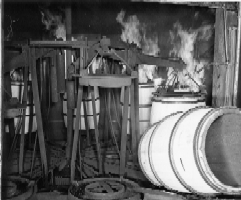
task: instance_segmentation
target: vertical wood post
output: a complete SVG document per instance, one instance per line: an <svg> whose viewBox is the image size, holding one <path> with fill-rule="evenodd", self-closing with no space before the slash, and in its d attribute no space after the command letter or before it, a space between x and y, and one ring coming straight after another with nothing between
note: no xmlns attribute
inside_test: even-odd
<svg viewBox="0 0 241 200"><path fill-rule="evenodd" d="M240 108L241 106L241 95L240 90L241 86L241 82L239 77L241 76L240 63L240 57L241 39L241 4L239 1L238 6L238 14L237 31L237 41L235 62L234 77L234 99L233 104L238 107Z"/></svg>
<svg viewBox="0 0 241 200"><path fill-rule="evenodd" d="M24 153L25 139L25 128L26 112L27 101L28 87L28 66L25 66L24 75L24 85L23 98L22 102L25 108L23 111L22 118L22 126L21 133L20 146L19 163L19 173L22 174L23 172ZM20 97L21 99L21 94Z"/></svg>
<svg viewBox="0 0 241 200"><path fill-rule="evenodd" d="M68 108L67 111L67 140L66 153L66 157L69 162L71 155L72 144L73 136L73 110L72 108ZM67 40L71 40L72 24L72 16L71 7L72 6L68 5L65 10L66 20L66 38ZM68 70L68 69L71 65L72 59L71 50L67 50L66 53L66 59L67 71L67 76L68 78L67 83L72 80L71 74L68 74L71 70ZM70 100L68 97L67 99L67 103L68 105ZM74 91L75 90L71 91L73 97L74 95ZM70 95L71 97L71 94Z"/></svg>
<svg viewBox="0 0 241 200"><path fill-rule="evenodd" d="M39 140L40 153L41 157L41 161L44 169L44 174L47 181L48 169L46 152L45 141L44 135L42 118L41 111L39 93L39 91L37 79L36 65L35 52L35 48L31 48L30 51L30 57L31 61L30 63L31 75L32 81L33 95L35 106L36 115L37 125L37 132Z"/></svg>
<svg viewBox="0 0 241 200"><path fill-rule="evenodd" d="M227 93L226 85L229 84L226 80L226 75L228 66L229 67L233 67L233 65L230 65L228 43L229 45L228 36L228 31L230 27L238 26L237 25L237 15L235 12L229 11L223 11L225 10L221 8L217 8L216 11L215 33L214 50L214 55L213 76L212 101L212 105L213 107L217 107L224 106L225 104L225 97Z"/></svg>
<svg viewBox="0 0 241 200"><path fill-rule="evenodd" d="M51 58L51 69L50 73L51 83L51 96L52 102L56 102L54 103L58 102L58 98L57 83L58 85L57 79L57 75L56 60L56 51L54 51L53 56Z"/></svg>
<svg viewBox="0 0 241 200"><path fill-rule="evenodd" d="M223 106L224 104L225 81L226 67L225 63L226 59L225 58L224 29L224 16L223 9L219 8L217 9L216 10L216 16L215 29L214 58L213 75L213 80L212 101L212 105L215 107Z"/></svg>

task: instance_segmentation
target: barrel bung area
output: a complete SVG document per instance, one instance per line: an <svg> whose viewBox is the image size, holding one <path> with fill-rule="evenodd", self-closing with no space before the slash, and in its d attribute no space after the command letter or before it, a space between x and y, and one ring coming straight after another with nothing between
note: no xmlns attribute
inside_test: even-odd
<svg viewBox="0 0 241 200"><path fill-rule="evenodd" d="M39 200L52 199L75 200L232 200L241 199L241 78L240 74L241 2L185 2L154 0L70 0L35 0L3 0L1 9L3 16L1 33L2 45L2 103L0 109L2 114L1 133L1 199L18 200Z"/></svg>

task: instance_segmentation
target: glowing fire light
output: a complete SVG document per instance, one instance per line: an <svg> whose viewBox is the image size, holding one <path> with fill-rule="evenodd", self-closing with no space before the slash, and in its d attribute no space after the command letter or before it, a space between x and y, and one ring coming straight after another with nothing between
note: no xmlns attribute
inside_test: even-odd
<svg viewBox="0 0 241 200"><path fill-rule="evenodd" d="M199 88L198 86L203 85L204 81L204 68L206 64L207 66L207 61L197 61L194 57L194 45L197 39L209 40L212 34L212 27L209 25L203 26L195 30L189 29L191 30L184 30L180 23L178 22L174 24L174 30L170 31L171 43L173 44L173 48L168 55L172 56L182 58L187 67L181 71L176 71L172 68L168 68L168 77L167 84L172 84L172 80L174 80L174 76L176 76L178 80L178 86L181 87L181 86L188 87L190 91L198 92Z"/></svg>
<svg viewBox="0 0 241 200"><path fill-rule="evenodd" d="M160 51L159 47L158 46L158 38L155 34L151 37L147 37L146 24L142 23L138 20L137 16L133 15L134 16L129 16L126 21L124 21L125 13L124 11L121 11L118 15L116 19L122 26L124 28L122 32L121 38L124 42L137 44L137 48L138 47L142 48L143 53L147 54L148 55L157 56ZM156 66L154 65L140 65L139 68L139 82L142 83L147 83L148 79L152 81L157 76L156 73Z"/></svg>

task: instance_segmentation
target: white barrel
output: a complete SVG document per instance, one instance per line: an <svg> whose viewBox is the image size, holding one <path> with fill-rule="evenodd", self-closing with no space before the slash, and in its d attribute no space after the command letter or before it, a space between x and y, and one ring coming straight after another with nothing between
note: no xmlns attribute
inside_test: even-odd
<svg viewBox="0 0 241 200"><path fill-rule="evenodd" d="M157 123L155 123L144 132L139 143L138 154L139 155L138 157L140 165L141 168L147 179L155 185L157 186L161 186L162 185L158 179L156 177L151 167L149 160L149 144L151 135L155 129L157 125Z"/></svg>
<svg viewBox="0 0 241 200"><path fill-rule="evenodd" d="M37 125L35 111L35 107L33 101L31 103L29 97L31 90L30 92L31 87L32 86L28 85L27 106L26 108L25 123L25 134L32 132L35 132L37 129ZM18 100L22 99L24 88L24 83L21 81L14 81L16 82L11 82L11 87L12 97L14 97L18 99ZM14 122L15 128L22 116L20 115L14 118ZM32 125L32 130L31 128ZM29 84L31 84L30 82ZM31 121L31 125L30 123ZM7 129L6 131L8 131Z"/></svg>
<svg viewBox="0 0 241 200"><path fill-rule="evenodd" d="M152 107L151 112L150 123L152 124L159 121L161 119L166 116L179 111L183 111L184 112L188 110L189 109L199 106L204 106L206 105L205 100L206 99L200 96L173 96L169 95L171 96L156 96L152 98Z"/></svg>
<svg viewBox="0 0 241 200"><path fill-rule="evenodd" d="M81 104L81 121L80 130L86 130L84 116L84 111L83 102L85 102L86 106L87 114L87 118L89 126L89 129L94 129L93 111L91 95L91 93L89 93L87 97L87 99L81 99L83 100ZM93 91L95 91L95 101L97 117L97 122L99 121L100 103L99 95L99 91L98 89ZM63 107L64 123L67 128L67 95L65 92L63 102ZM75 107L74 111L73 122L73 129L75 128L76 114L77 110Z"/></svg>
<svg viewBox="0 0 241 200"><path fill-rule="evenodd" d="M170 189L182 192L189 192L203 194L215 194L220 193L236 195L241 193L241 151L240 153L241 139L240 135L241 129L241 111L235 108L219 108L198 107L187 110L185 113L174 113L166 117L161 121L154 124L155 128L147 130L147 134L143 135L142 140L146 143L140 142L139 147L139 161L144 174L148 174L152 174L152 182L156 181ZM147 153L141 154L143 148L148 148ZM149 168L142 166L147 165L148 159L143 159L149 157ZM150 181L150 175L147 177Z"/></svg>
<svg viewBox="0 0 241 200"><path fill-rule="evenodd" d="M155 92L154 84L152 83L146 83L140 84L139 82L139 127L140 135L142 135L148 127L150 124L150 120L152 103L151 98L152 100L153 92ZM130 125L130 103L129 106L129 114L127 127L128 133L129 135ZM121 105L123 108L123 89L122 87L121 96ZM134 96L130 97L133 98L133 97Z"/></svg>
<svg viewBox="0 0 241 200"><path fill-rule="evenodd" d="M189 192L182 184L173 172L173 171L170 160L169 154L168 154L171 135L173 127L182 115L184 113L180 112L177 112L172 114L168 116L156 126L156 129L152 132L149 143L148 148L149 146L149 152L150 164L154 174L159 182L167 188L169 189L173 189L182 192Z"/></svg>

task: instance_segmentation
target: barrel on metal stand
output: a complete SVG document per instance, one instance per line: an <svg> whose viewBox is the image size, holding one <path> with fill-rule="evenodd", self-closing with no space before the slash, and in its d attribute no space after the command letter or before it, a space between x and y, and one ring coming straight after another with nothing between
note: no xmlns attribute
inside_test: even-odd
<svg viewBox="0 0 241 200"><path fill-rule="evenodd" d="M139 84L139 125L140 135L142 135L146 129L150 124L150 117L152 104L151 101L152 97L152 93L155 92L154 84L152 83L141 83L143 84ZM128 123L127 128L129 134L130 126L130 108L129 111ZM122 88L121 95L121 105L123 108L123 90ZM129 105L130 107L130 104Z"/></svg>
<svg viewBox="0 0 241 200"><path fill-rule="evenodd" d="M28 86L27 105L26 109L25 124L25 134L29 133L30 132L35 132L37 129L37 125L35 113L35 107L32 99L32 102L30 96L31 88L31 84L29 81ZM14 97L18 99L19 101L22 99L24 87L24 83L21 81L13 81L15 82L11 82L11 87L12 97ZM22 116L20 114L18 117L14 118L14 122L15 128ZM9 131L7 130L6 130L7 132Z"/></svg>
<svg viewBox="0 0 241 200"><path fill-rule="evenodd" d="M241 143L241 139L240 135L241 129L241 113L239 109L235 108L220 108L196 107L184 112L179 112L171 114L160 121L154 124L146 132L141 139L139 146L139 161L143 172L152 183L156 185L163 185L169 189L187 193L210 194L214 194L221 193L235 195L241 195L241 153L240 149Z"/></svg>
<svg viewBox="0 0 241 200"><path fill-rule="evenodd" d="M89 129L94 129L93 111L92 106L91 94L89 92L87 99L83 99L82 103L81 104L81 123L80 130L86 130L84 118L84 111L83 102L87 103L86 104L87 112L87 116L89 127ZM95 101L97 116L97 120L99 120L100 105L99 92L98 90L95 90ZM63 109L64 121L66 128L67 126L67 95L65 92L63 102ZM73 128L75 128L76 114L76 109L75 107L74 111Z"/></svg>
<svg viewBox="0 0 241 200"><path fill-rule="evenodd" d="M164 117L172 113L174 113L180 111L185 111L191 108L193 108L199 106L204 106L206 105L205 101L205 97L201 94L185 93L179 93L175 92L173 93L169 93L162 95L157 95L152 98L152 103L151 116L150 123L152 124L159 121L160 120Z"/></svg>

